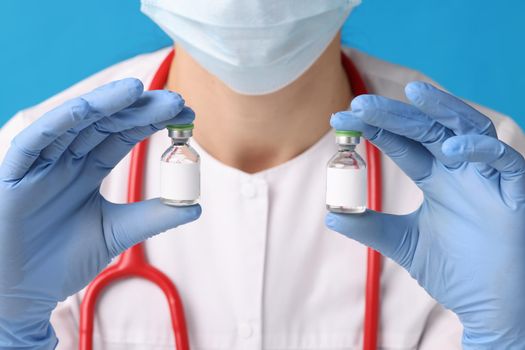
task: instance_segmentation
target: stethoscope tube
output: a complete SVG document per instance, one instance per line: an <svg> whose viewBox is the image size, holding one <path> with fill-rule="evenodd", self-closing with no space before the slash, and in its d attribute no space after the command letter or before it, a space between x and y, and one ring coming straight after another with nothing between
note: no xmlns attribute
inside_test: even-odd
<svg viewBox="0 0 525 350"><path fill-rule="evenodd" d="M380 287L381 263L381 255L375 250L368 248L367 253L367 268L365 293L366 297L365 302L365 310L363 340L363 350L373 350L377 349L377 337L379 325ZM368 200L367 208L377 211L382 211L382 174L381 155L379 150L373 145L370 142L366 141L367 177L368 186L367 190ZM341 60L351 85L351 88L354 96L368 94L368 90L364 81L352 61L342 52Z"/></svg>
<svg viewBox="0 0 525 350"><path fill-rule="evenodd" d="M158 286L163 292L167 300L175 339L176 350L189 350L189 341L182 301L174 283L163 273L147 262L144 245L140 243L125 251L119 258L116 264L110 266L103 271L90 283L82 300L80 311L80 319L79 350L92 350L93 343L94 318L97 299L102 291L112 283L125 278L139 278L147 280ZM148 141L147 139L134 146L131 155L128 182L128 192L127 203L140 202L143 198L143 187ZM150 85L149 90L158 90L163 89L169 72L170 65L174 55L174 50L163 60Z"/></svg>

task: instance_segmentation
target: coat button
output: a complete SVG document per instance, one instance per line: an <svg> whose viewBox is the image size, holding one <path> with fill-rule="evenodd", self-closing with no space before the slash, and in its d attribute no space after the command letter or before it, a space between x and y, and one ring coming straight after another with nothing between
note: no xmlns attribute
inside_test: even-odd
<svg viewBox="0 0 525 350"><path fill-rule="evenodd" d="M257 190L254 184L252 183L250 183L246 182L248 183L243 183L241 186L241 193L244 197L249 198L253 198L256 196L257 192Z"/></svg>
<svg viewBox="0 0 525 350"><path fill-rule="evenodd" d="M245 323L241 323L238 328L238 332L240 337L245 339L250 338L253 334L253 327L249 324Z"/></svg>

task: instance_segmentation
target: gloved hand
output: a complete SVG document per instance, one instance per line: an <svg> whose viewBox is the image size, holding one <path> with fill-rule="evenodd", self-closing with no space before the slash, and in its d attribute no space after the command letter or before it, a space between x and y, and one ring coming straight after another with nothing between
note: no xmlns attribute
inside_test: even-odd
<svg viewBox="0 0 525 350"><path fill-rule="evenodd" d="M336 113L330 123L337 129L362 131L364 136L391 158L417 185L424 192L424 200L419 209L408 215L389 215L369 210L362 215L327 214L326 221L328 227L377 250L403 266L434 299L457 314L464 327L463 342L464 349L525 349L525 219L525 162L522 155L498 139L493 125L488 118L456 98L425 83L415 82L407 85L405 92L411 105L374 95L357 96L352 102L350 111Z"/></svg>
<svg viewBox="0 0 525 350"><path fill-rule="evenodd" d="M99 192L102 180L136 143L169 124L190 123L195 117L178 94L166 91L143 92L142 82L135 79L126 79L108 84L85 95L67 102L46 114L16 136L0 168L0 349L53 349L57 341L49 321L50 315L56 304L84 287L119 253L150 236L196 219L200 214L200 206L177 208L165 206L157 199L130 204L113 204L104 199Z"/></svg>

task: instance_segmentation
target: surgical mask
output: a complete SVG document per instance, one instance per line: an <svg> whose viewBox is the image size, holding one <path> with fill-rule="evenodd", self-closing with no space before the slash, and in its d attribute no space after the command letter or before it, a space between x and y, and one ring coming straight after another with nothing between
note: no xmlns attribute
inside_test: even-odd
<svg viewBox="0 0 525 350"><path fill-rule="evenodd" d="M160 26L177 44L183 48L203 67L235 91L242 94L257 95L270 93L279 90L297 79L317 60L338 32L353 7L359 4L361 0L142 0L142 11Z"/></svg>

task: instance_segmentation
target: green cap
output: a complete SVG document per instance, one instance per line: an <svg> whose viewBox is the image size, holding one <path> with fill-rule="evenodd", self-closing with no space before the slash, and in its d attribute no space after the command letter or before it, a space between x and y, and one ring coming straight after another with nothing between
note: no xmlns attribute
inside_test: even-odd
<svg viewBox="0 0 525 350"><path fill-rule="evenodd" d="M172 125L168 125L165 127L169 130L191 130L194 128L194 124L192 123L190 124L184 124Z"/></svg>
<svg viewBox="0 0 525 350"><path fill-rule="evenodd" d="M360 137L362 134L362 132L353 130L336 130L335 132L336 136L343 136L356 137Z"/></svg>

